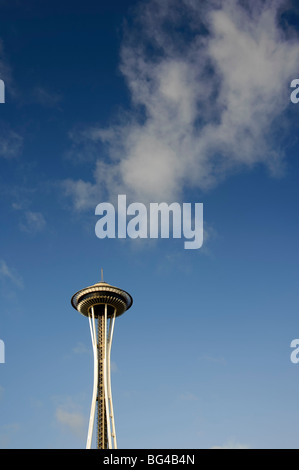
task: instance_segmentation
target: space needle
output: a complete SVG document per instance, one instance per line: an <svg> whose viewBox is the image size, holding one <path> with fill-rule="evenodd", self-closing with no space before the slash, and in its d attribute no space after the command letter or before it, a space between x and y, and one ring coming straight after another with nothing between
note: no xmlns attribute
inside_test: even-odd
<svg viewBox="0 0 299 470"><path fill-rule="evenodd" d="M94 361L94 375L92 399L87 439L86 448L90 450L91 446L97 405L97 449L117 449L117 444L113 408L111 386L110 355L115 322L116 317L120 316L131 307L133 300L131 296L125 291L117 287L111 285L103 281L103 270L101 270L101 282L82 289L73 295L71 302L72 306L84 316L88 317L90 329Z"/></svg>

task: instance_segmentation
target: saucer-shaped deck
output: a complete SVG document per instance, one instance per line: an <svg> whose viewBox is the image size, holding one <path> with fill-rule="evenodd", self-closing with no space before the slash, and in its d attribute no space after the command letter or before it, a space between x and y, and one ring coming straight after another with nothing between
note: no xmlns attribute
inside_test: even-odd
<svg viewBox="0 0 299 470"><path fill-rule="evenodd" d="M82 289L72 296L71 302L72 306L82 314L86 316L91 316L91 307L94 307L94 314L96 318L104 314L105 303L107 305L107 313L108 317L112 316L116 308L116 316L119 316L131 307L133 300L131 296L125 291L121 289L104 282L100 282L92 286Z"/></svg>

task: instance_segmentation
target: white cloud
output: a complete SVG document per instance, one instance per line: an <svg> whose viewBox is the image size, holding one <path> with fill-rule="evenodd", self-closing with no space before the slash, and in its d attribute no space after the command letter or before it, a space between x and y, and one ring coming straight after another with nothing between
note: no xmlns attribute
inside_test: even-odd
<svg viewBox="0 0 299 470"><path fill-rule="evenodd" d="M111 368L111 372L114 373L118 372L118 368L117 364L113 361L111 361L110 368Z"/></svg>
<svg viewBox="0 0 299 470"><path fill-rule="evenodd" d="M11 129L6 125L1 125L0 136L0 157L3 158L9 159L17 157L21 153L23 145L23 139L18 133ZM3 103L2 106L6 106Z"/></svg>
<svg viewBox="0 0 299 470"><path fill-rule="evenodd" d="M21 288L23 287L23 281L21 277L16 273L14 269L8 266L5 260L1 259L0 260L0 280L4 281L8 281L18 287Z"/></svg>
<svg viewBox="0 0 299 470"><path fill-rule="evenodd" d="M10 159L18 157L22 151L23 147L23 137L15 130L11 128L7 121L1 120L0 123L0 158ZM6 56L5 52L4 43L0 37L0 79L4 81L5 89L5 103L1 104L1 108L7 106L11 97L14 98L19 95L17 89L13 76L12 69Z"/></svg>
<svg viewBox="0 0 299 470"><path fill-rule="evenodd" d="M179 395L179 399L183 401L194 401L198 400L198 396L191 392L189 392L188 391Z"/></svg>
<svg viewBox="0 0 299 470"><path fill-rule="evenodd" d="M33 90L32 95L33 93L33 99L35 100L40 104L45 107L52 108L56 108L59 104L62 98L59 94L49 90L41 86L36 86Z"/></svg>
<svg viewBox="0 0 299 470"><path fill-rule="evenodd" d="M75 347L72 348L72 352L79 355L89 353L91 352L89 348L83 343L82 342L78 342Z"/></svg>
<svg viewBox="0 0 299 470"><path fill-rule="evenodd" d="M20 225L21 230L22 230L28 233L36 233L41 231L45 228L46 224L44 217L40 212L36 212L30 211L29 210L24 212L24 218Z"/></svg>
<svg viewBox="0 0 299 470"><path fill-rule="evenodd" d="M233 440L229 440L227 443L221 446L214 446L210 448L212 449L249 449L249 447L247 445L241 444Z"/></svg>
<svg viewBox="0 0 299 470"><path fill-rule="evenodd" d="M58 423L65 427L69 430L75 435L81 437L85 436L85 431L86 421L84 415L78 411L74 410L70 411L61 406L57 408L55 413L55 417Z"/></svg>
<svg viewBox="0 0 299 470"><path fill-rule="evenodd" d="M74 181L70 179L68 179L64 181L63 180L62 185L63 191L66 196L70 196L72 198L74 207L76 211L81 211L95 207L98 201L97 195L99 194L99 190L97 189L97 185L81 180Z"/></svg>
<svg viewBox="0 0 299 470"><path fill-rule="evenodd" d="M12 74L12 69L6 56L5 52L4 43L2 39L0 37L0 79L4 80L5 84L6 92L8 87L9 92L11 95L15 95L16 93L15 85L14 80Z"/></svg>
<svg viewBox="0 0 299 470"><path fill-rule="evenodd" d="M73 198L74 209L81 210L95 206L95 200L112 199L123 192L133 199L145 202L159 200L172 201L181 199L183 191L187 188L206 190L214 186L233 171L249 168L262 164L274 175L282 172L284 156L279 146L277 122L289 104L289 83L296 73L299 60L298 36L278 26L278 13L285 2L276 0L254 1L221 0L209 2L151 0L137 8L134 23L126 32L121 51L121 69L131 94L132 108L118 125L105 129L93 127L82 131L80 141L102 144L102 153L107 152L105 163L99 149L98 161L91 181L65 181L66 194Z"/></svg>
<svg viewBox="0 0 299 470"><path fill-rule="evenodd" d="M21 425L18 423L10 423L12 424L8 424L0 426L0 447L1 449L10 448L14 440L15 434L17 434L21 429Z"/></svg>
<svg viewBox="0 0 299 470"><path fill-rule="evenodd" d="M37 211L33 211L28 208L28 202L24 201L12 203L12 208L17 211L20 211L21 215L20 217L19 228L23 231L28 233L33 234L40 232L44 230L46 226L46 221L42 213Z"/></svg>

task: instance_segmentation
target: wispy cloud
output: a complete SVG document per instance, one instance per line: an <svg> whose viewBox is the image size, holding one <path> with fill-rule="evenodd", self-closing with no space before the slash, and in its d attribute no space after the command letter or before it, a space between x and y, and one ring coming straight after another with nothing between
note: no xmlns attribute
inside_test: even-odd
<svg viewBox="0 0 299 470"><path fill-rule="evenodd" d="M3 282L7 282L7 281L11 283L19 288L23 288L23 281L20 275L12 268L8 266L5 260L1 259L0 260L0 278Z"/></svg>
<svg viewBox="0 0 299 470"><path fill-rule="evenodd" d="M198 400L198 396L191 392L187 392L189 391L182 393L181 393L178 398L183 401L194 401Z"/></svg>
<svg viewBox="0 0 299 470"><path fill-rule="evenodd" d="M15 83L13 77L12 68L6 55L5 50L4 43L2 39L0 37L0 79L4 80L7 92L8 91L13 97L16 93L16 88Z"/></svg>
<svg viewBox="0 0 299 470"><path fill-rule="evenodd" d="M55 417L57 421L62 427L66 428L75 435L79 437L84 437L86 429L85 430L86 422L85 417L80 411L76 410L69 410L62 406L57 408L55 413Z"/></svg>
<svg viewBox="0 0 299 470"><path fill-rule="evenodd" d="M11 159L17 157L20 155L23 148L23 137L18 133L12 129L6 124L1 123L0 136L0 158Z"/></svg>
<svg viewBox="0 0 299 470"><path fill-rule="evenodd" d="M91 351L91 348L88 348L84 343L80 342L79 342L72 348L72 352L75 354L80 354L78 355L89 353L90 355Z"/></svg>
<svg viewBox="0 0 299 470"><path fill-rule="evenodd" d="M6 448L10 448L11 444L13 441L13 439L17 433L21 430L21 425L18 423L10 423L12 424L2 425L0 428L0 448L4 449Z"/></svg>
<svg viewBox="0 0 299 470"><path fill-rule="evenodd" d="M63 181L61 185L63 191L66 196L72 199L73 206L76 211L80 212L95 207L98 202L98 198L101 193L101 189L96 186L98 185L93 183L84 181L80 179L75 181L69 178L69 179Z"/></svg>
<svg viewBox="0 0 299 470"><path fill-rule="evenodd" d="M94 206L96 198L114 198L115 194L125 193L136 200L150 201L161 200L180 200L185 189L206 190L213 187L233 172L264 165L271 175L280 175L283 171L284 154L280 147L278 122L289 103L289 82L296 72L299 60L298 36L288 28L279 26L279 15L286 4L283 0L250 1L224 0L197 2L190 0L172 0L164 1L152 0L137 7L134 18L127 28L121 50L121 70L131 95L132 108L125 113L118 124L105 129L94 127L82 130L79 141L98 145L98 158L90 181L70 180L65 182L65 193L73 199L75 209L79 211Z"/></svg>
<svg viewBox="0 0 299 470"><path fill-rule="evenodd" d="M20 230L31 234L35 234L44 230L46 226L46 221L42 213L35 211L29 210L26 203L22 202L23 203L13 203L12 206L13 209L21 213L19 225Z"/></svg>
<svg viewBox="0 0 299 470"><path fill-rule="evenodd" d="M32 96L33 100L34 100L41 105L48 108L57 108L63 98L57 93L47 89L44 87L40 86L36 86L33 90L32 92Z"/></svg>
<svg viewBox="0 0 299 470"><path fill-rule="evenodd" d="M20 229L28 233L35 233L40 232L45 228L46 224L46 222L44 216L39 212L25 211L24 215L23 213L24 218L22 222L20 222Z"/></svg>
<svg viewBox="0 0 299 470"><path fill-rule="evenodd" d="M212 449L249 449L249 446L236 442L238 441L233 440L229 440L228 442L223 445L219 446L214 446L210 448Z"/></svg>
<svg viewBox="0 0 299 470"><path fill-rule="evenodd" d="M11 159L17 157L21 154L23 147L23 137L16 130L11 127L7 121L1 120L0 123L0 158ZM7 97L14 97L18 94L16 85L14 80L11 66L6 56L5 52L4 43L0 37L0 79L4 81L5 85L5 102L7 103ZM7 104L0 104L3 106L7 106Z"/></svg>
<svg viewBox="0 0 299 470"><path fill-rule="evenodd" d="M114 373L118 372L118 370L119 370L117 365L116 362L112 361L111 362L111 366L110 364L111 370L111 372Z"/></svg>

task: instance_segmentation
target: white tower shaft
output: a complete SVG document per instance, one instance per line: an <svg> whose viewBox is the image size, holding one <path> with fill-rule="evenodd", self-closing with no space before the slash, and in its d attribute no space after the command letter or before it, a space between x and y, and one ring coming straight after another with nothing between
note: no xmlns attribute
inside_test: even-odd
<svg viewBox="0 0 299 470"><path fill-rule="evenodd" d="M98 424L97 429L98 433L97 440L97 447L101 449L116 449L117 445L115 427L113 407L111 387L111 376L110 357L116 314L115 307L113 315L108 318L107 312L109 307L105 303L104 310L104 314L98 317L98 338L97 338L95 322L94 307L91 307L91 313L89 316L89 321L94 360L94 375L92 399L87 439L86 448L89 449L91 448L96 408L96 402L98 402Z"/></svg>

